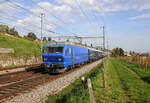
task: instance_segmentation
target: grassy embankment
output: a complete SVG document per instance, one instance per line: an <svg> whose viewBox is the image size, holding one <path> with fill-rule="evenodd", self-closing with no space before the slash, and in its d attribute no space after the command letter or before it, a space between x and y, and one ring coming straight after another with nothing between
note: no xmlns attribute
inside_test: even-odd
<svg viewBox="0 0 150 103"><path fill-rule="evenodd" d="M19 38L11 37L4 35L0 33L0 48L13 48L15 52L16 53L10 54L8 55L15 56L28 56L26 55L31 56L37 56L41 55L41 52L39 43L31 42L33 41L26 40Z"/></svg>
<svg viewBox="0 0 150 103"><path fill-rule="evenodd" d="M112 70L113 68L117 74L120 81L120 85L124 92L124 95L127 97L126 102L129 103L150 103L150 85L141 78L139 77L146 76L147 76L146 72L149 72L146 69L142 68L137 68L136 65L127 63L128 62L121 61L117 59L111 58L113 59L110 59L111 62L113 66ZM140 75L136 74L134 71L138 71L136 72L142 75ZM130 69L132 68L134 67L134 69ZM117 80L116 82L118 82Z"/></svg>
<svg viewBox="0 0 150 103"><path fill-rule="evenodd" d="M93 88L94 96L96 103L150 103L150 84L146 81L145 81L144 77L149 75L150 71L145 68L140 68L135 65L136 64L131 64L124 61L120 61L120 60L114 58L110 58L106 66L106 88L102 88L102 74L101 72L102 64L101 64L94 69L89 73L85 75L86 79L89 77L91 78ZM89 103L89 97L87 85L87 82L82 83L82 81L78 79L77 81L76 81L72 84L64 89L60 92L54 96L50 96L46 102L47 103Z"/></svg>

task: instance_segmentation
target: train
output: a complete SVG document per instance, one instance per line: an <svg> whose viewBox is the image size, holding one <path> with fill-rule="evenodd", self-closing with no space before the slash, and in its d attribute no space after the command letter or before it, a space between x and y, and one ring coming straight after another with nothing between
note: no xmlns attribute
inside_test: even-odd
<svg viewBox="0 0 150 103"><path fill-rule="evenodd" d="M43 63L41 65L41 69L43 69L48 72L55 73L63 73L68 70L74 68L72 67L78 66L82 64L94 61L104 57L103 53L102 51L91 48L81 46L77 45L69 44L46 44L43 49L42 57L43 61Z"/></svg>

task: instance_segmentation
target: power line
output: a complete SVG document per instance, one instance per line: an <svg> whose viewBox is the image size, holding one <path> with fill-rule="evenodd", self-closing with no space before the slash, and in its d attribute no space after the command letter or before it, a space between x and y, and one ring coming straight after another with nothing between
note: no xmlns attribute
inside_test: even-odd
<svg viewBox="0 0 150 103"><path fill-rule="evenodd" d="M40 18L40 16L29 10L21 6L15 2L13 2L9 0L6 0L9 2L22 9L25 11L26 11ZM29 16L25 14L25 13L22 15L24 15ZM10 5L13 9L15 7L13 7ZM46 25L51 26L49 24Z"/></svg>
<svg viewBox="0 0 150 103"><path fill-rule="evenodd" d="M23 7L16 3L9 0L6 0L11 3L24 10L25 11L26 11L40 18L41 17L31 11ZM54 23L53 24L58 27L63 29L63 30L67 31L71 32L69 33L76 34L74 33L69 31L69 30L65 29L59 25ZM49 25L47 21L46 23L44 22L42 22L48 25ZM46 18L45 20L47 20ZM41 7L40 6L40 8L41 8ZM52 24L52 23L51 22L51 24Z"/></svg>
<svg viewBox="0 0 150 103"><path fill-rule="evenodd" d="M95 17L96 22L98 25L99 27L100 25L100 24L95 14L93 12L94 19Z"/></svg>
<svg viewBox="0 0 150 103"><path fill-rule="evenodd" d="M35 28L42 29L40 27L34 24L23 22L24 23L20 23L24 26L29 26L34 28L37 27ZM11 16L12 18L10 18L7 16L8 17L4 16L0 16L2 19L7 19L5 20L10 21L14 20L13 18L14 18L18 18L15 16ZM55 31L53 31L46 29L43 28L43 31L48 32L54 33L57 34L62 34ZM31 30L27 29L30 31L33 31ZM5 14L6 14L6 13L5 12Z"/></svg>
<svg viewBox="0 0 150 103"><path fill-rule="evenodd" d="M105 20L104 15L100 17L103 17L101 19L103 22L104 26L106 26L106 24ZM103 9L101 5L101 3L97 3L99 8L103 11Z"/></svg>
<svg viewBox="0 0 150 103"><path fill-rule="evenodd" d="M51 12L50 15L52 16L57 20L68 26L68 24L63 20L59 18ZM39 5L38 6L38 7L47 12L50 12L48 10L44 8ZM33 3L37 3L35 1L31 0L29 0ZM69 32L71 33L75 35L77 34L73 32ZM74 29L70 26L70 27L72 30Z"/></svg>
<svg viewBox="0 0 150 103"><path fill-rule="evenodd" d="M26 26L30 26L35 28L35 27L39 29L40 29L40 27L34 24L28 23L27 23L23 22L25 23L21 23ZM2 16L0 17L8 20L10 19L13 20L13 19L8 17ZM47 32L55 33L55 32L50 30L44 29L43 30ZM16 18L18 17L12 16L10 16Z"/></svg>
<svg viewBox="0 0 150 103"><path fill-rule="evenodd" d="M6 0L11 3L24 10L25 11L26 11L40 18L41 17L36 15L36 14L29 10L23 7L16 3L9 0ZM56 24L54 25L58 27L60 28L60 27L65 30L67 29L65 29L62 27ZM47 21L46 24L45 22L42 23L44 23L47 25L49 25ZM49 29L48 31L50 31ZM69 30L67 30L67 31L68 31Z"/></svg>
<svg viewBox="0 0 150 103"><path fill-rule="evenodd" d="M2 22L2 24L14 27L14 25L3 22L0 21L1 24ZM31 29L25 28L20 28L23 30L28 31L26 32L32 31ZM39 33L35 31L34 31L35 33Z"/></svg>
<svg viewBox="0 0 150 103"><path fill-rule="evenodd" d="M13 2L9 0L6 0L9 2L22 9L25 11L26 11L36 16L38 17L40 16L37 16L38 15L29 10L23 7L17 3ZM49 25L48 22L50 20L44 19L48 21L46 23L43 21L44 24ZM64 28L56 24L54 25L62 28L63 28L64 31L65 29ZM76 33L70 32L71 31L67 30L68 31L71 33L76 35ZM60 19L58 17L56 18ZM64 23L66 24L65 21ZM32 0L32 1L33 1L34 0ZM45 10L45 9L44 8L44 10ZM47 10L46 9L46 11L47 11ZM59 21L60 21L61 20L59 20ZM53 24L54 24L54 23L53 22ZM55 33L56 33L56 32L55 31Z"/></svg>
<svg viewBox="0 0 150 103"><path fill-rule="evenodd" d="M9 0L5 0L11 3L12 4L13 4L18 7L24 10L25 11L29 12L30 13L39 17L40 17L40 16L27 9L23 7L17 3Z"/></svg>
<svg viewBox="0 0 150 103"><path fill-rule="evenodd" d="M90 20L80 5L77 0L75 0L75 2L83 15L84 15L90 25L93 29L94 31L95 29L92 25L91 21Z"/></svg>
<svg viewBox="0 0 150 103"><path fill-rule="evenodd" d="M9 2L22 9L27 12L29 12L29 13L34 15L35 16L39 17L40 19L40 16L29 10L21 6L15 2L13 2L9 0L6 0ZM29 15L23 14L24 15L28 16ZM48 23L47 25L49 25ZM11 7L12 7L12 6L11 5ZM14 7L13 6L13 8L14 8Z"/></svg>

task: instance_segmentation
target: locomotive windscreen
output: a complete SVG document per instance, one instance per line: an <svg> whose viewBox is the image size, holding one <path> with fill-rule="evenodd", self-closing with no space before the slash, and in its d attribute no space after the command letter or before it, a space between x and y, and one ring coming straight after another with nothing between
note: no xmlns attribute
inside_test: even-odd
<svg viewBox="0 0 150 103"><path fill-rule="evenodd" d="M63 51L64 47L59 47L61 46L57 47L59 46L55 47L49 46L51 47L46 47L45 49L45 53L63 53Z"/></svg>

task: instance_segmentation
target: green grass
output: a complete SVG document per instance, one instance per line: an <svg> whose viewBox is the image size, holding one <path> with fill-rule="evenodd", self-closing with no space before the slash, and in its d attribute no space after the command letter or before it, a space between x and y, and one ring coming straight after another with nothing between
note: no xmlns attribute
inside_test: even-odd
<svg viewBox="0 0 150 103"><path fill-rule="evenodd" d="M119 77L115 70L114 66L111 62L110 59L109 59L106 65L106 77L105 75L106 83L106 87L104 88L98 89L100 90L96 92L99 92L99 94L97 98L96 103L126 103L126 102L128 98L125 96L124 91L121 86L120 84L121 84L120 78ZM97 78L95 81L101 80L101 82L98 84L102 86L102 81L101 78Z"/></svg>
<svg viewBox="0 0 150 103"><path fill-rule="evenodd" d="M90 103L89 96L88 88L87 83L87 81L83 82L79 79L77 80L73 83L67 87L57 94L53 96L50 96L46 102L47 103ZM98 66L93 69L90 73L84 75L86 81L88 79L86 78L91 78L92 83L93 87L93 91L95 99L96 101L99 94L100 95L101 84L100 86L101 82L102 83L100 79L98 78L101 78L101 72L102 64L99 64Z"/></svg>
<svg viewBox="0 0 150 103"><path fill-rule="evenodd" d="M137 78L136 74L133 74L132 72L127 69L126 68L124 64L119 60L112 58L110 59L112 60L110 60L112 64L113 64L116 71L119 77L121 82L120 84L122 88L123 88L125 92L128 97L128 101L126 102L131 103L150 103L150 85L146 83L142 80L139 78Z"/></svg>
<svg viewBox="0 0 150 103"><path fill-rule="evenodd" d="M134 72L143 80L148 83L150 83L150 69L145 67L141 66L131 63L129 63L125 61L121 60L121 63L125 65L123 66L125 66L130 69Z"/></svg>
<svg viewBox="0 0 150 103"><path fill-rule="evenodd" d="M18 38L15 38L0 34L0 48L13 48L15 52L14 54L9 54L15 56L30 55L35 55L37 56L41 55L40 45L37 43L31 41Z"/></svg>
<svg viewBox="0 0 150 103"><path fill-rule="evenodd" d="M150 103L150 85L144 81L143 80L142 78L138 78L136 73L134 73L130 70L126 68L128 67L138 69L137 71L142 70L140 77L147 75L148 74L144 74L149 71L145 68L146 69L142 69L133 64L128 63L114 58L110 58L107 63L106 66L106 77L105 75L106 82L106 86L107 87L103 88L102 81L102 74L101 70L102 68L102 64L100 64L96 67L89 73L85 75L85 78L91 78L94 96L96 103ZM79 79L73 83L54 96L50 96L46 102L47 103L89 103L89 95L88 91L87 82L86 81L82 83L83 82Z"/></svg>

